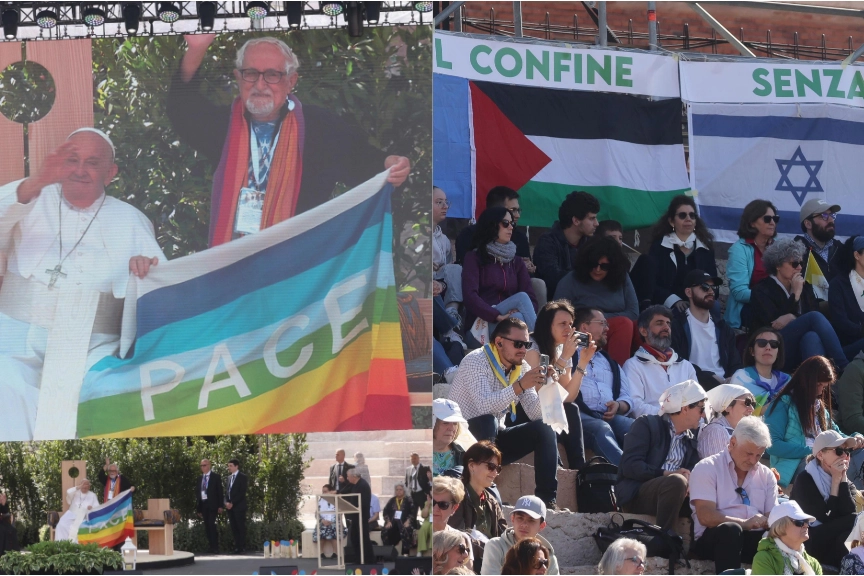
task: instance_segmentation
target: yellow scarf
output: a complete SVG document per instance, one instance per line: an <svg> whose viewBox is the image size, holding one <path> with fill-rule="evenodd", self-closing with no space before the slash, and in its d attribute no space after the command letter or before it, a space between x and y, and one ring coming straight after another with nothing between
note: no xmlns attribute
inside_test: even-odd
<svg viewBox="0 0 864 576"><path fill-rule="evenodd" d="M520 379L522 370L522 364L514 366L509 375L509 379L501 363L500 357L497 349L492 346L490 342L484 345L484 351L496 377L504 388L511 386ZM516 415L516 402L511 402L511 420L515 421Z"/></svg>

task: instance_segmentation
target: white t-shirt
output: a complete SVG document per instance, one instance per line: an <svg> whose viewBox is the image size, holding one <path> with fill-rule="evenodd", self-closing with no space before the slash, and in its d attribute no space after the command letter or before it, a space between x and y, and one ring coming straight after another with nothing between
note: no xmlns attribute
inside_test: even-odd
<svg viewBox="0 0 864 576"><path fill-rule="evenodd" d="M709 315L708 323L703 323L691 315L688 309L687 318L691 333L691 339L690 362L705 371L711 372L723 378L725 372L720 363L719 349L716 338L715 324Z"/></svg>

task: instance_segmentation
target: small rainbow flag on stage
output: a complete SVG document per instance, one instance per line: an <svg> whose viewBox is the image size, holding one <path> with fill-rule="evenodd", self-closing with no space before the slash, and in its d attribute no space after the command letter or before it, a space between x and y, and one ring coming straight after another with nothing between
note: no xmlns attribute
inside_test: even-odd
<svg viewBox="0 0 864 576"><path fill-rule="evenodd" d="M126 490L107 502L95 508L87 513L84 520L80 525L78 531L78 544L85 544L97 543L100 547L108 548L121 544L129 537L134 537L135 532L132 505L131 490Z"/></svg>
<svg viewBox="0 0 864 576"><path fill-rule="evenodd" d="M95 364L85 377L80 396L77 420L77 437L135 437L393 429L409 429L412 424L393 269L391 195L386 172L316 208L260 232L153 268L145 279L130 278L125 301L120 357L107 357Z"/></svg>

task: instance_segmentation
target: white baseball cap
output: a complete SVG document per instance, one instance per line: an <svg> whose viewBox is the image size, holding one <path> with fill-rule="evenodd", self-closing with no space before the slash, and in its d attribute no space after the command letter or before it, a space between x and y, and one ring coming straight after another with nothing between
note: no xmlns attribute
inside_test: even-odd
<svg viewBox="0 0 864 576"><path fill-rule="evenodd" d="M701 401L707 399L707 394L700 384L694 380L687 380L669 388L660 396L659 403L660 407L659 414L673 414L678 412L684 407Z"/></svg>
<svg viewBox="0 0 864 576"><path fill-rule="evenodd" d="M834 448L842 446L849 438L843 436L838 432L834 430L827 430L822 432L815 438L812 449L813 456L827 448Z"/></svg>
<svg viewBox="0 0 864 576"><path fill-rule="evenodd" d="M797 502L790 500L777 505L772 509L769 515L768 520L769 527L773 526L777 521L785 517L789 517L793 520L807 520L812 523L816 521L816 518L805 513Z"/></svg>
<svg viewBox="0 0 864 576"><path fill-rule="evenodd" d="M433 401L433 420L440 420L447 422L455 422L467 424L467 420L462 415L461 409L457 403L448 399L439 398ZM435 423L434 421L433 421L433 428Z"/></svg>

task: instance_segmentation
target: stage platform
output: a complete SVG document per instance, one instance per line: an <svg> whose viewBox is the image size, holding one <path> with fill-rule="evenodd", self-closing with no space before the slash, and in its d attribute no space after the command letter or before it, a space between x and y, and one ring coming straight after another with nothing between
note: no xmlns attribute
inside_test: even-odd
<svg viewBox="0 0 864 576"><path fill-rule="evenodd" d="M172 568L176 568L194 564L195 562L195 556L193 553L175 550L172 556L156 555L150 555L148 550L138 550L137 555L137 563L136 568L143 571L159 570Z"/></svg>
<svg viewBox="0 0 864 576"><path fill-rule="evenodd" d="M316 572L320 575L330 575L345 574L345 570L335 570L326 566L336 561L324 560L325 566L319 569L317 560L313 558L280 559L264 559L263 553L240 555L225 555L199 554L194 556L194 562L186 565L160 568L138 564L138 568L146 574L163 575L171 574L182 575L188 575L211 574L216 575L231 574L250 575L256 572L262 576L269 576L271 571L266 568L284 566L296 566L308 576ZM393 561L382 563L389 571L393 571L395 565ZM428 563L431 569L431 557Z"/></svg>

